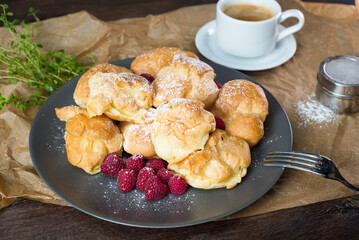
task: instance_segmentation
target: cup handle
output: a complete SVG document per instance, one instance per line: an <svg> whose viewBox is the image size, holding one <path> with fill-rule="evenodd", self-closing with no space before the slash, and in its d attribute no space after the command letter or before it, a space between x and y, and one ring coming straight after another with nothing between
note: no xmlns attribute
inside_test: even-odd
<svg viewBox="0 0 359 240"><path fill-rule="evenodd" d="M304 16L302 12L296 9L289 9L291 10L284 11L281 15L279 21L280 24L282 22L289 18L293 17L297 18L299 22L294 25L289 27L285 29L279 33L277 38L277 42L281 40L287 36L294 33L298 31L303 27L304 23Z"/></svg>

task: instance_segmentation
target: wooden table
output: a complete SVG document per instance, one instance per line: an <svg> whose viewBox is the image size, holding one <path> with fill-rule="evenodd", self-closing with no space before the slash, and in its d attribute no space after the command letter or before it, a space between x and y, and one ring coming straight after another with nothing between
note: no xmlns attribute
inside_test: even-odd
<svg viewBox="0 0 359 240"><path fill-rule="evenodd" d="M0 210L0 239L93 239L97 238L140 239L359 239L359 196L354 195L350 197L337 199L289 209L276 211L244 218L212 222L195 226L175 229L144 229L124 226L111 223L95 218L79 211L74 208L42 203L24 199L18 199L9 207ZM50 0L46 1L40 0L11 0L9 4L11 11L16 13L17 17L21 19L26 18L26 11L30 6L39 10L38 16L42 19L59 16L69 13L84 10L103 20L115 20L130 17L140 17L149 14L157 14L185 6L217 2L213 0L123 0L119 1L111 0L99 0L95 1L85 0ZM352 4L355 0L347 0L346 3Z"/></svg>

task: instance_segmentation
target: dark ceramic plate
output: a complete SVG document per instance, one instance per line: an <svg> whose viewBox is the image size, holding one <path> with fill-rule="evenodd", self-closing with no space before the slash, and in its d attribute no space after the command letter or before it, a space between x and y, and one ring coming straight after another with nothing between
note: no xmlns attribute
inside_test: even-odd
<svg viewBox="0 0 359 240"><path fill-rule="evenodd" d="M234 213L248 206L263 196L276 182L283 172L283 168L266 168L261 165L267 152L278 150L290 151L292 147L292 133L290 123L284 110L271 93L264 89L269 103L269 114L265 122L265 137L251 150L252 156L252 163L241 183L231 190L222 189L208 190L201 190L190 187L185 194L179 195L169 194L166 198L156 201L146 201L143 191L135 190L128 193L123 193L118 189L116 179L100 173L92 176L80 169L71 165L67 160L63 136L65 129L65 123L57 119L54 108L66 106L75 104L72 96L79 77L73 79L52 94L39 110L33 122L29 138L30 153L34 165L38 173L51 190L68 203L87 214L112 222L137 227L159 228L180 227L198 224L214 220ZM247 79L254 82L251 78L237 71L209 62L217 74L216 81L223 84L227 81L240 78ZM133 59L126 59L115 62L114 64L129 68Z"/></svg>

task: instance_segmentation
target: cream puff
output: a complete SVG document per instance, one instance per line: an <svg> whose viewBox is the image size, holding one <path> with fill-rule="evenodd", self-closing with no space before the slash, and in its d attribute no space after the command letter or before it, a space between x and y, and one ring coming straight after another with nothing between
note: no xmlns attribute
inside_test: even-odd
<svg viewBox="0 0 359 240"><path fill-rule="evenodd" d="M122 148L123 138L118 127L114 123L111 119L103 115L89 118L86 110L75 106L67 106L69 107L55 108L56 114L59 119L66 122L66 130L64 136L68 161L73 165L83 169L85 171L90 174L95 174L100 172L100 167L106 155L112 152L117 152L122 155Z"/></svg>
<svg viewBox="0 0 359 240"><path fill-rule="evenodd" d="M227 132L231 135L240 137L247 141L251 147L258 143L258 141L264 136L264 127L263 123L268 115L268 101L262 88L258 85L247 80L240 79L230 81L223 85L223 87L216 100L213 106L210 110L216 116L222 118L225 123Z"/></svg>
<svg viewBox="0 0 359 240"><path fill-rule="evenodd" d="M217 130L211 134L203 150L199 150L192 153L187 157L181 161L176 163L170 163L167 168L180 174L184 177L188 184L195 188L208 189L221 188L225 187L228 189L235 187L239 183L246 174L251 161L250 148L246 141L238 137L228 135L224 130Z"/></svg>
<svg viewBox="0 0 359 240"><path fill-rule="evenodd" d="M219 90L214 81L216 75L212 67L200 60L192 58L179 54L178 54L173 57L173 62L168 66L163 68L158 72L157 77L152 84L154 88L155 94L154 92L153 104L155 107L159 106L162 102L166 102L173 98L184 98L198 100L204 103L206 109L210 107L213 104L217 97Z"/></svg>
<svg viewBox="0 0 359 240"><path fill-rule="evenodd" d="M85 108L90 94L90 91L88 82L90 78L94 75L99 72L103 73L107 73L111 72L116 73L127 72L131 72L129 69L107 63L102 63L104 64L99 64L91 68L82 75L78 81L73 96L75 103L81 107Z"/></svg>
<svg viewBox="0 0 359 240"><path fill-rule="evenodd" d="M181 54L192 58L199 59L194 53L186 51L182 51L181 49L174 47L163 47L148 51L141 55L137 56L134 60L131 65L131 69L134 73L139 74L149 74L155 78L157 77L157 73L163 68L171 64L173 60L173 57L177 54Z"/></svg>
<svg viewBox="0 0 359 240"><path fill-rule="evenodd" d="M210 133L215 130L215 119L213 114L204 109L204 103L197 100L192 100L180 98L175 98L166 103L162 103L156 110L157 114L154 123L152 124L151 139L158 156L170 163L177 163L193 152L204 148L204 146L208 139Z"/></svg>
<svg viewBox="0 0 359 240"><path fill-rule="evenodd" d="M141 109L149 109L152 105L153 87L145 78L133 73L97 73L89 79L90 96L87 102L87 111L90 117L92 117L104 114L112 119L120 121L139 122L137 114Z"/></svg>
<svg viewBox="0 0 359 240"><path fill-rule="evenodd" d="M157 155L156 154L155 149L152 142L150 133L151 131L151 124L139 124L127 122L121 122L119 125L121 132L123 135L124 140L123 144L124 150L128 153L133 155L137 154L141 154L146 158L151 158Z"/></svg>

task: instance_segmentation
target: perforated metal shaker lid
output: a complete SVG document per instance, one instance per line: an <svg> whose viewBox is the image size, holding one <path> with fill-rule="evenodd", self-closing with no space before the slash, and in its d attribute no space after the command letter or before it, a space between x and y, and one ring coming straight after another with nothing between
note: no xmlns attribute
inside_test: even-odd
<svg viewBox="0 0 359 240"><path fill-rule="evenodd" d="M325 88L329 92L335 95L346 96L350 97L359 96L359 58L354 56L342 55L337 56L329 57L322 61L319 68L318 77L318 81L324 89Z"/></svg>

